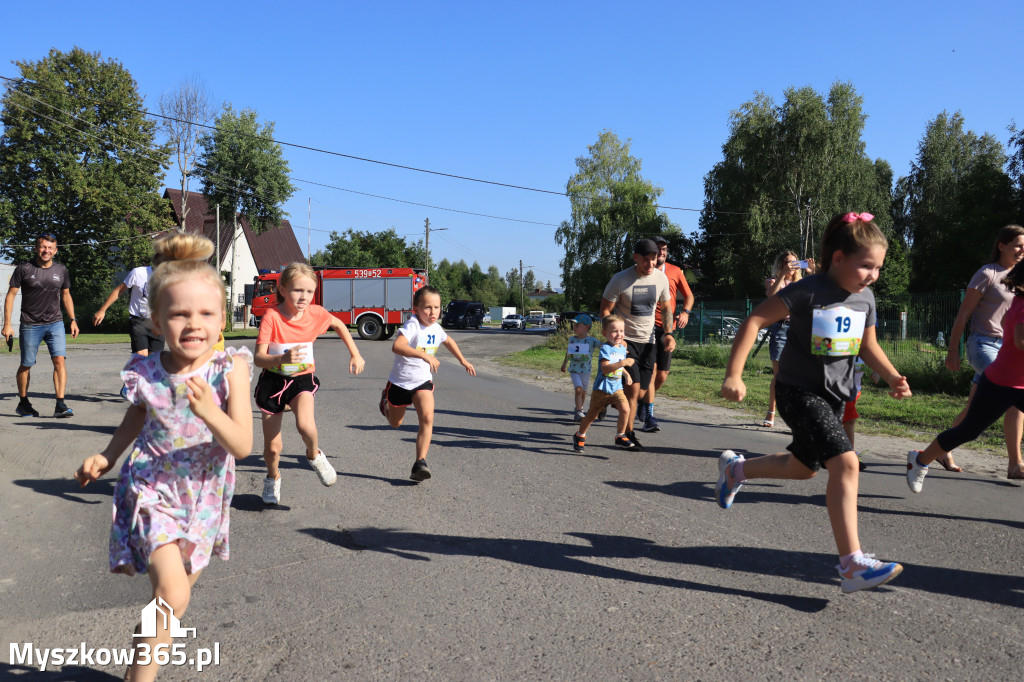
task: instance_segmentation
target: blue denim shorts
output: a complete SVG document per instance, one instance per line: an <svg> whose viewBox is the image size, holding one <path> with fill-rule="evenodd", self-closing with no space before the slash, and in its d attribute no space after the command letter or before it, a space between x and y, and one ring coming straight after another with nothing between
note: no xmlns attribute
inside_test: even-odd
<svg viewBox="0 0 1024 682"><path fill-rule="evenodd" d="M973 333L969 337L966 345L967 357L969 363L976 373L971 383L977 384L986 368L994 361L1003 342L1002 338Z"/></svg>
<svg viewBox="0 0 1024 682"><path fill-rule="evenodd" d="M66 356L66 341L64 321L60 320L49 324L35 325L19 325L19 343L21 358L21 366L30 367L36 364L36 357L40 343L45 342L51 357Z"/></svg>
<svg viewBox="0 0 1024 682"><path fill-rule="evenodd" d="M789 320L783 320L773 324L769 328L770 339L769 340L769 358L773 361L778 361L781 357L783 349L786 343L789 325Z"/></svg>

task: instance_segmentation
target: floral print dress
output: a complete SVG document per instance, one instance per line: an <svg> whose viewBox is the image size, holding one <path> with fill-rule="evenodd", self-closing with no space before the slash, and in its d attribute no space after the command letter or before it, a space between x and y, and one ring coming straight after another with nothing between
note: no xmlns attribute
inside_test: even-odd
<svg viewBox="0 0 1024 682"><path fill-rule="evenodd" d="M187 379L199 375L211 386L215 404L226 410L229 388L227 378L236 357L247 363L251 378L253 363L249 349L229 348L225 351L215 351L205 366L189 374L169 374L163 367L158 353L146 357L134 356L121 372L129 402L146 410L145 422L121 470L114 492L113 521L110 538L109 557L111 571L129 574L147 573L150 554L162 545L175 542L180 548L186 571L191 574L205 568L214 553L226 561L229 557L229 515L235 480L234 459L215 439L205 423L193 414L188 403Z"/></svg>

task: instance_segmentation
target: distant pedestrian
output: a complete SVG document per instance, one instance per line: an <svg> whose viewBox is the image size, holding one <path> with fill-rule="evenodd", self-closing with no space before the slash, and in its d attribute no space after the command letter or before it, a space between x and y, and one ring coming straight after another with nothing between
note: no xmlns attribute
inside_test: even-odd
<svg viewBox="0 0 1024 682"><path fill-rule="evenodd" d="M124 280L113 289L99 309L93 314L93 324L96 328L103 322L107 310L125 291L129 292L128 312L129 316L129 330L132 353L145 357L152 353L158 353L163 350L164 340L154 332L150 323L150 315L148 297L148 289L154 266L140 266L130 270ZM126 387L122 386L121 396L126 399ZM154 257L154 265L159 263Z"/></svg>
<svg viewBox="0 0 1024 682"><path fill-rule="evenodd" d="M1024 227L1017 225L1007 225L1000 230L993 246L989 261L974 274L968 284L951 331L945 364L952 372L958 372L961 366L960 341L966 328L971 332L966 344L968 362L975 371L967 404L954 421L953 426L960 424L965 417L982 376L989 364L993 362L1003 342L1003 318L1015 297L1002 283L1012 268L1024 258ZM1024 436L1024 413L1011 406L1006 413L1003 424L1005 443L1008 454L1007 478L1024 480L1024 464L1022 460L1021 441ZM951 452L936 460L948 471L960 472L961 468L955 464Z"/></svg>
<svg viewBox="0 0 1024 682"><path fill-rule="evenodd" d="M58 250L56 235L44 232L36 238L35 257L32 261L18 265L12 275L4 306L4 323L0 333L9 343L13 336L11 320L16 295L21 289L22 297L19 336L21 359L16 378L19 403L15 412L20 416L38 417L39 413L28 400L31 367L35 365L39 344L45 341L52 361L55 396L54 416L64 418L73 416L74 412L64 401L67 382L66 356L66 338L61 303L70 319L70 330L73 338L77 338L79 331L70 290L70 277L66 267L53 259Z"/></svg>
<svg viewBox="0 0 1024 682"><path fill-rule="evenodd" d="M618 410L618 428L614 441L615 445L624 449L637 449L638 447L627 435L630 428L628 400L623 390L624 385L629 386L633 381L626 369L635 365L635 359L627 357L628 350L625 340L625 328L623 319L614 313L603 318L602 330L607 342L601 346L599 353L599 372L592 391L590 407L573 437L573 447L576 452L584 451L587 429L610 404Z"/></svg>
<svg viewBox="0 0 1024 682"><path fill-rule="evenodd" d="M600 347L600 342L594 337L590 335L592 320L588 314L579 314L573 322L574 335L568 339L566 354L561 367L562 372L568 372L574 388L574 421L579 422L585 414L583 409L590 380L593 353Z"/></svg>
<svg viewBox="0 0 1024 682"><path fill-rule="evenodd" d="M654 415L654 404L656 393L663 386L669 375L672 359L672 352L667 350L663 340L664 334L661 307L655 309L655 346L657 350L654 370L651 382L638 401L637 418L643 422L642 432L660 432L660 426ZM680 330L687 326L695 299L690 289L684 273L679 267L667 262L668 248L667 240L659 235L654 240L658 247L658 253L655 267L666 275L669 285L670 300L669 308L674 314L677 307L677 297L681 294L683 299L682 310L674 316L675 330Z"/></svg>
<svg viewBox="0 0 1024 682"><path fill-rule="evenodd" d="M434 419L434 384L431 373L437 373L441 363L435 356L439 347L446 347L469 374L476 377L475 367L465 359L456 343L437 322L441 312L440 292L432 286L425 286L416 291L413 298L414 315L400 328L392 347L395 356L393 366L379 403L379 409L393 429L400 427L409 406L414 406L418 417L418 430L416 440L415 459L410 478L417 482L429 479L432 475L426 460L432 438Z"/></svg>
<svg viewBox="0 0 1024 682"><path fill-rule="evenodd" d="M127 447L132 447L114 487L113 520L109 544L109 567L113 573L149 574L153 599L161 599L173 609L175 618L182 619L189 604L193 586L213 555L229 558L230 507L235 483L234 462L248 455L252 446L252 417L249 396L252 357L248 348L214 351L212 347L225 321L226 293L220 276L206 261L215 248L207 238L176 234L158 245L168 260L157 267L150 286L154 329L166 338L167 350L147 356L133 355L122 373L131 405L105 450L86 459L74 476L83 487L111 470ZM125 679L153 680L160 668L152 653L171 650L172 632L167 618L157 618L156 632L145 632L139 624L133 638L135 659ZM143 651L150 653L149 661L141 661Z"/></svg>
<svg viewBox="0 0 1024 682"><path fill-rule="evenodd" d="M1002 321L1003 337L995 359L984 369L973 396L968 405L966 416L958 423L940 434L922 451L908 452L907 481L912 492L920 492L930 464L962 444L973 441L1011 407L1024 411L1024 259L1012 268L1000 284L1012 292L1013 300Z"/></svg>
<svg viewBox="0 0 1024 682"><path fill-rule="evenodd" d="M315 367L313 347L316 338L332 329L344 343L350 355L349 370L353 375L363 372L365 363L344 322L321 306L313 303L317 282L315 270L303 263L290 263L282 272L276 294L278 305L267 311L261 322L256 342L255 365L263 368L255 389L255 403L263 413L264 458L267 469L262 499L265 504L281 504L281 477L279 462L283 446L281 431L284 410L290 406L295 416L296 427L305 445L306 462L316 472L323 486L332 486L338 475L320 447L318 430L315 421L315 395L321 384L314 374Z"/></svg>
<svg viewBox="0 0 1024 682"><path fill-rule="evenodd" d="M603 318L614 312L624 320L628 356L636 362L627 368L632 380L624 389L630 407L627 436L637 448L641 446L632 427L641 394L651 383L658 351L661 347L670 354L675 348L674 330L668 280L664 273L655 268L659 249L652 239L640 239L634 245L633 266L614 275L602 294L600 313ZM660 345L655 342L655 310L661 308L663 336Z"/></svg>
<svg viewBox="0 0 1024 682"><path fill-rule="evenodd" d="M776 294L786 286L801 279L805 269L813 273L813 258L802 263L793 251L782 251L777 256L774 262L771 277L765 280L766 298ZM772 366L772 377L769 388L769 404L762 426L768 428L774 427L776 404L775 388L781 354L785 345L789 326L789 316L775 323L768 328L769 340L769 356Z"/></svg>
<svg viewBox="0 0 1024 682"><path fill-rule="evenodd" d="M792 429L793 441L786 452L756 457L748 461L727 449L719 459L719 476L715 492L717 504L728 510L745 480L758 478L809 479L824 465L829 474L826 492L826 503L839 555L838 571L844 593L874 587L895 578L903 569L898 563L884 563L861 551L857 520L858 458L840 423L846 403L853 397L855 357L860 353L867 365L884 376L895 399L912 395L906 379L896 371L877 342L875 301L869 285L877 280L886 255L887 241L868 213L836 215L825 228L821 246L823 272L790 285L758 306L741 325L732 346L722 396L740 402L747 394L741 372L759 329L790 316L788 339L782 355L776 389L779 412Z"/></svg>

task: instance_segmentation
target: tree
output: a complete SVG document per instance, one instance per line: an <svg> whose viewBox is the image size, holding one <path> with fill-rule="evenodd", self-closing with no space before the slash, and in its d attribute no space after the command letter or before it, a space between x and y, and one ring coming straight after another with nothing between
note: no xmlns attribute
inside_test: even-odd
<svg viewBox="0 0 1024 682"><path fill-rule="evenodd" d="M180 229L184 230L189 209L187 205L189 181L199 150L199 143L201 132L216 114L211 97L198 78L194 77L181 82L175 91L164 93L159 102L160 113L163 117L160 127L176 152L182 193L181 198Z"/></svg>
<svg viewBox="0 0 1024 682"><path fill-rule="evenodd" d="M977 135L972 131L964 131L964 119L959 112L952 115L943 112L927 125L909 174L898 181L894 204L898 230L909 248L912 266L911 285L915 291L933 291L964 287L982 262L987 259L996 230L1018 217L1011 177L1003 170L1008 158L1001 144L990 134Z"/></svg>
<svg viewBox="0 0 1024 682"><path fill-rule="evenodd" d="M116 272L149 262L151 255L149 234L171 226L170 213L159 193L165 169L169 166L169 147L155 142L156 124L143 116L144 102L130 73L119 63L75 47L69 52L52 51L38 62L17 62L22 79L7 87L2 99L0 154L0 254L26 259L37 234L48 231L59 236L59 260L67 265L74 279L77 313L82 318L103 299Z"/></svg>
<svg viewBox="0 0 1024 682"><path fill-rule="evenodd" d="M347 230L343 235L332 230L327 246L311 256L311 264L316 265L347 266L365 268L421 268L424 261L424 252L422 240L411 245L407 243L404 237L400 237L394 227L387 230L375 233L364 231Z"/></svg>
<svg viewBox="0 0 1024 682"><path fill-rule="evenodd" d="M569 178L566 187L571 206L571 219L562 222L555 235L555 241L566 249L562 263L562 279L566 299L571 305L596 308L605 285L614 273L630 266L633 243L636 239L679 230L656 207L655 202L662 190L640 176L641 162L630 154L630 140L622 143L612 131L603 131L595 144L588 147L589 155L576 158L577 173Z"/></svg>
<svg viewBox="0 0 1024 682"><path fill-rule="evenodd" d="M294 192L288 176L289 166L283 155L281 146L273 140L274 122L261 126L254 110L246 109L236 113L230 104L225 104L215 123L215 130L200 137L199 143L201 150L196 168L203 185L203 192L211 208L218 205L231 211L234 226L233 239L235 246L239 235L238 215L244 216L256 234L278 225L286 215L281 207ZM232 275L230 283L230 301L236 301L235 279Z"/></svg>
<svg viewBox="0 0 1024 682"><path fill-rule="evenodd" d="M878 182L892 171L886 162L869 160L861 137L866 117L862 110L862 99L849 83L836 82L825 98L810 88L788 88L781 106L761 92L730 115L730 133L723 147L723 159L705 176L705 205L700 218L701 235L695 249L703 275L702 286L714 295L761 296L763 279L778 251L789 248L803 257L815 256L822 230L833 215L844 210L871 211L882 230L891 232L891 188Z"/></svg>

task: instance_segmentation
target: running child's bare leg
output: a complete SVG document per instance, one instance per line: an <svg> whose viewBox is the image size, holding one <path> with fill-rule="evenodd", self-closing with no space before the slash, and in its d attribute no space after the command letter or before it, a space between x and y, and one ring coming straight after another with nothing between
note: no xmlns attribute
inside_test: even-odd
<svg viewBox="0 0 1024 682"><path fill-rule="evenodd" d="M617 434L622 434L632 429L632 417L635 416L636 408L635 404L632 405L632 411L620 403L617 406L619 410L617 421Z"/></svg>
<svg viewBox="0 0 1024 682"><path fill-rule="evenodd" d="M186 572L179 547L174 543L160 546L151 554L148 571L153 589L153 598L163 599L173 610L176 618L181 619L189 604L191 589L198 577L198 572L190 576ZM133 644L137 647L143 644L149 644L150 664L146 666L134 665L131 671L131 679L135 682L148 682L155 680L160 668L152 659L155 647L161 644L169 644L173 641L168 630L162 626L166 622L158 617L156 638L134 638ZM136 647L136 658L140 655Z"/></svg>
<svg viewBox="0 0 1024 682"><path fill-rule="evenodd" d="M575 387L575 410L578 412L582 410L585 402L586 393L586 389L582 387Z"/></svg>
<svg viewBox="0 0 1024 682"><path fill-rule="evenodd" d="M306 447L306 453L307 459L313 460L319 452L318 437L318 431L315 421L315 402L313 394L309 392L304 392L299 394L289 403L295 416L296 427Z"/></svg>
<svg viewBox="0 0 1024 682"><path fill-rule="evenodd" d="M577 431L581 436L585 436L588 428L596 419L598 414L600 413L600 409L595 409L592 397L592 402L590 408L580 423Z"/></svg>
<svg viewBox="0 0 1024 682"><path fill-rule="evenodd" d="M744 479L761 478L801 480L812 478L816 474L790 453L786 452L756 457L743 461L743 471ZM729 482L731 486L734 482L735 472L730 469L729 474Z"/></svg>
<svg viewBox="0 0 1024 682"><path fill-rule="evenodd" d="M432 391L420 390L413 395L413 405L417 412L419 423L416 442L416 460L425 460L431 443L434 418L434 399Z"/></svg>
<svg viewBox="0 0 1024 682"><path fill-rule="evenodd" d="M389 425L393 428L397 428L402 425L408 405L398 406L388 404L387 409L387 418Z"/></svg>
<svg viewBox="0 0 1024 682"><path fill-rule="evenodd" d="M281 432L283 413L273 415L263 414L262 423L264 442L264 451L263 455L267 470L267 478L274 479L280 478L280 473L278 468L280 457L283 447L283 442Z"/></svg>
<svg viewBox="0 0 1024 682"><path fill-rule="evenodd" d="M1014 407L1009 409L1004 416L1004 433L1008 455L1008 467L1007 476L1011 478L1024 478L1024 462L1022 458L1021 441L1024 436L1024 413Z"/></svg>
<svg viewBox="0 0 1024 682"><path fill-rule="evenodd" d="M839 555L844 556L852 554L860 549L858 530L857 502L859 482L859 462L854 451L848 451L838 456L832 457L825 462L825 467L828 472L828 479L826 491L826 503Z"/></svg>

